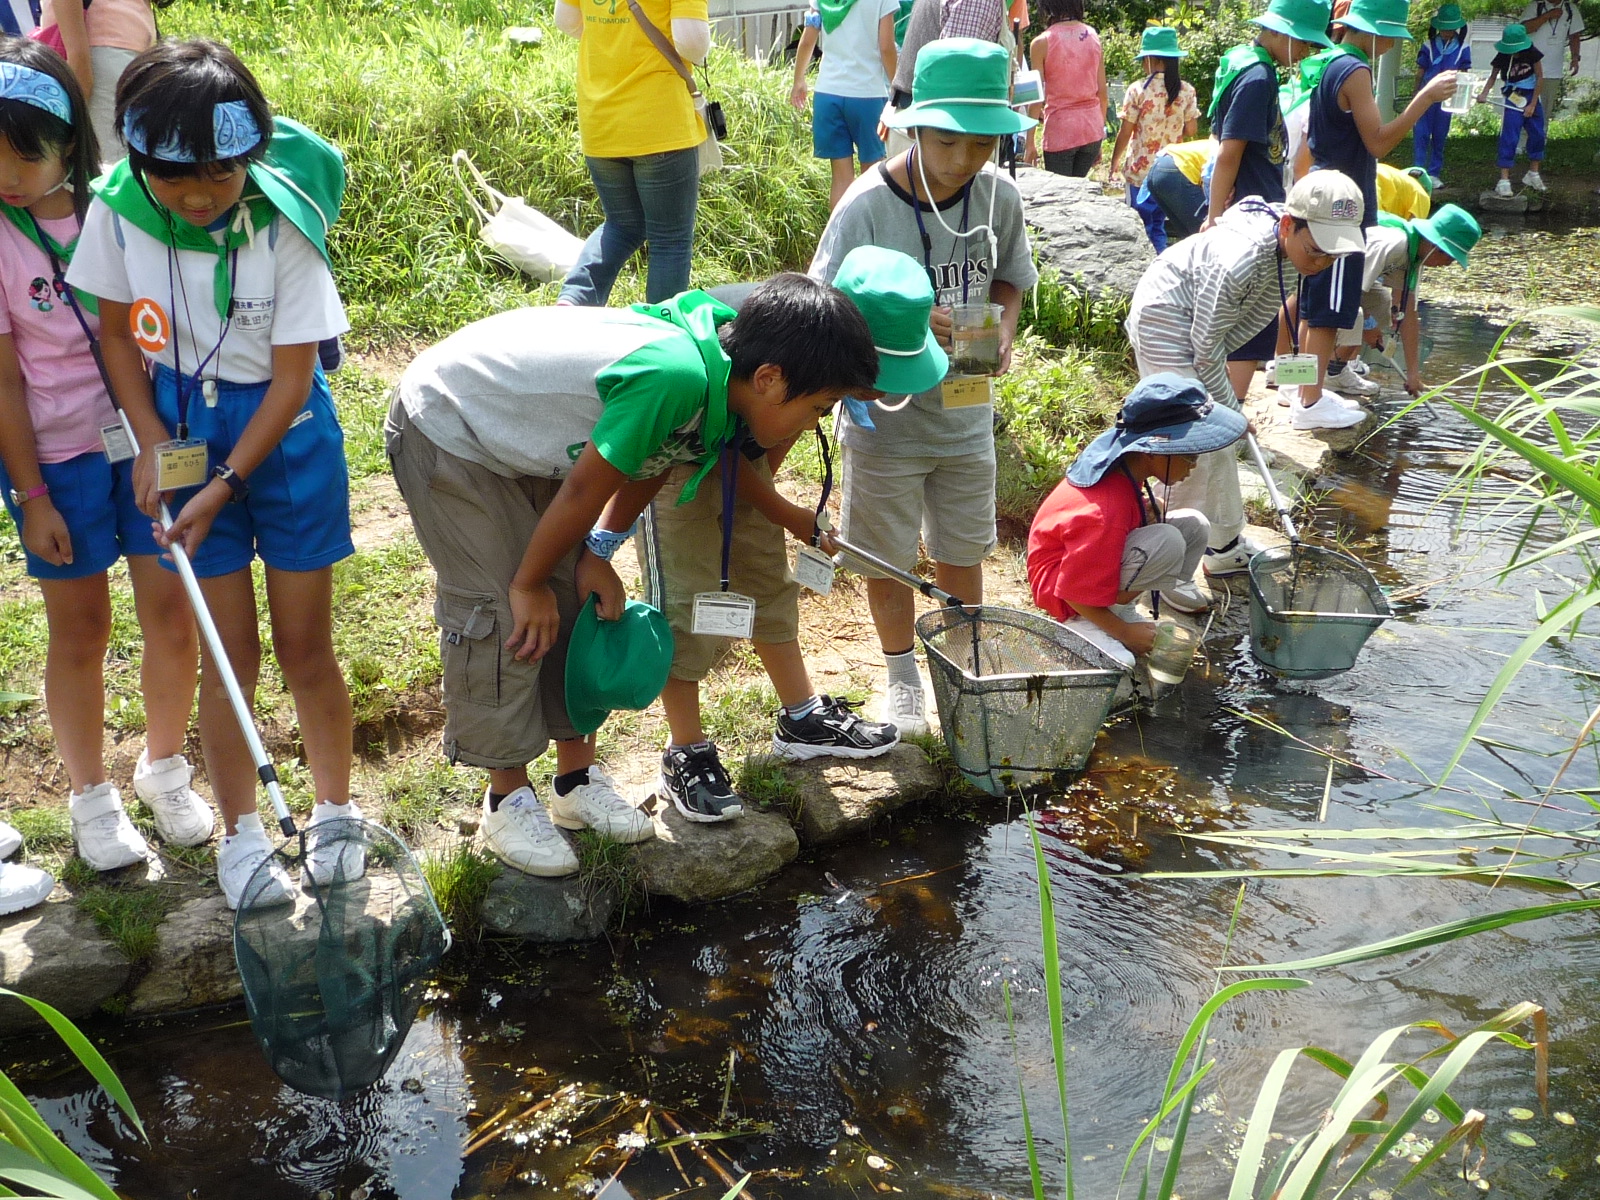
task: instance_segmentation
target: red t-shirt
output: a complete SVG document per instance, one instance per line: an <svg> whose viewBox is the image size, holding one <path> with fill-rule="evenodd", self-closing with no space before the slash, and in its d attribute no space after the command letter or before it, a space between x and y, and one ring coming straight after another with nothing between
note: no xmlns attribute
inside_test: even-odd
<svg viewBox="0 0 1600 1200"><path fill-rule="evenodd" d="M1129 532L1140 527L1143 514L1138 491L1126 473L1114 466L1097 484L1081 489L1064 479L1045 500L1035 515L1028 538L1027 568L1035 604L1060 621L1076 616L1069 603L1108 608L1119 594L1124 547Z"/></svg>

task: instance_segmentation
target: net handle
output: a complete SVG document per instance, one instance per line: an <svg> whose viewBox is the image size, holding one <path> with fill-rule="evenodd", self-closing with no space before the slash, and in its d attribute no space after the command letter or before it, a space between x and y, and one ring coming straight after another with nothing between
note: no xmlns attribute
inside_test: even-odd
<svg viewBox="0 0 1600 1200"><path fill-rule="evenodd" d="M908 586L946 606L961 609L968 607L958 598L916 575L893 566L880 558L843 540L836 534L830 534L831 540L843 553Z"/></svg>
<svg viewBox="0 0 1600 1200"><path fill-rule="evenodd" d="M1277 486L1274 478L1266 463L1261 449L1253 433L1247 430L1246 435L1247 444L1285 531L1292 545L1298 545L1300 540L1299 535L1291 517L1289 507Z"/></svg>

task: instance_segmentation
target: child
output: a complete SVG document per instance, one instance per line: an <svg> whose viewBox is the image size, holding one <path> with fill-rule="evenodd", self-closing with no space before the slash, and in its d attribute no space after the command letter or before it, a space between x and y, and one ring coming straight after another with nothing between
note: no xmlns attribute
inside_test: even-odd
<svg viewBox="0 0 1600 1200"><path fill-rule="evenodd" d="M332 564L352 554L342 434L318 359L318 343L349 329L324 250L327 224L337 216L344 178L339 152L293 122L275 121L254 77L228 47L206 40L160 42L130 65L120 85L116 115L130 152L99 184L69 281L100 299L105 361L140 446L133 484L141 510L155 517L164 497L178 516L156 542L187 551L245 696L253 696L261 656L251 561L263 558L275 657L292 696L317 800L310 822L360 815L349 796L352 708L331 641ZM209 656L202 666L200 733L210 782L224 815L226 834L218 853L218 881L230 906L237 908L247 881L273 850L255 807L256 771ZM173 486L160 445L173 439L201 441L206 449L198 486ZM315 880L359 874L358 850L313 843L308 868ZM253 901L289 900L290 882L275 858Z"/></svg>
<svg viewBox="0 0 1600 1200"><path fill-rule="evenodd" d="M1440 5L1430 24L1428 38L1417 50L1417 91L1421 89L1439 73L1467 71L1472 67L1470 46L1465 35L1466 22L1458 4L1451 2ZM1441 178L1445 145L1453 115L1443 110L1441 102L1429 108L1418 121L1413 134L1413 160L1415 166L1426 171L1434 190L1444 185Z"/></svg>
<svg viewBox="0 0 1600 1200"><path fill-rule="evenodd" d="M700 683L730 640L692 633L694 596L718 590L724 522L730 522L730 589L757 600L751 642L772 682L782 708L773 735L772 754L787 759L876 757L892 749L900 736L894 724L863 721L845 701L814 693L798 643L798 586L786 560L785 528L801 542L828 543L815 528L816 513L780 497L768 482L789 447L781 443L762 453L754 446L733 457L740 481L753 472L763 480L747 501L723 496L721 488L703 487L692 503L653 505L654 553L675 645L670 677L661 696L672 738L663 755L662 778L675 807L692 821L742 803L700 721ZM848 253L833 283L862 310L880 353L876 391L898 397L936 387L949 363L928 326L935 295L921 267L905 253L864 245ZM693 466L679 466L667 479L667 496L674 496ZM832 482L831 465L825 473L820 513Z"/></svg>
<svg viewBox="0 0 1600 1200"><path fill-rule="evenodd" d="M653 826L595 765L595 743L575 730L564 699L566 645L581 599L597 594L600 618L613 621L623 612L623 587L609 560L675 465L694 464L693 473L671 498L691 502L701 488L720 493L719 459L748 433L761 448L778 447L813 427L843 394L871 389L879 367L872 336L859 311L838 290L788 273L755 288L737 314L700 291L626 310L568 307L515 309L474 323L422 353L401 376L386 424L386 448L420 542L437 572L447 757L489 771L481 833L492 852L514 869L548 877L576 872L578 857L554 826L591 827L618 841L650 838ZM534 795L527 768L554 738L557 764L550 811ZM693 820L725 820L738 814L737 799L683 815ZM772 492L764 475L739 471L740 490ZM757 508L779 514L798 506L764 501Z"/></svg>
<svg viewBox="0 0 1600 1200"><path fill-rule="evenodd" d="M1085 178L1101 157L1109 102L1102 47L1096 31L1084 22L1084 0L1041 0L1047 28L1033 40L1029 48L1029 62L1042 76L1044 103L1030 107L1032 117L1043 117L1043 166L1048 172ZM1024 160L1031 165L1039 161L1034 129L1029 128Z"/></svg>
<svg viewBox="0 0 1600 1200"><path fill-rule="evenodd" d="M1454 93L1456 73L1444 70L1416 92L1404 112L1384 123L1374 98L1371 63L1410 35L1406 23L1409 0L1354 0L1347 12L1333 21L1340 39L1339 52L1327 64L1311 95L1308 143L1314 169L1336 169L1357 183L1362 193L1363 229L1376 224L1378 211L1376 175L1377 161L1389 154L1432 104ZM1304 282L1300 299L1300 320L1309 328L1304 348L1319 359L1319 382L1298 387L1298 402L1307 412L1293 414L1300 427L1346 428L1365 418L1338 394L1323 409L1323 379L1340 329L1355 329L1360 304L1361 282L1358 274L1338 264Z"/></svg>
<svg viewBox="0 0 1600 1200"><path fill-rule="evenodd" d="M1199 455L1224 451L1245 435L1247 421L1239 411L1214 403L1196 380L1172 373L1159 373L1141 379L1126 398L1114 426L1087 446L1034 516L1028 539L1027 566L1034 603L1129 667L1152 647L1157 626L1133 606L1141 593L1189 587L1207 541L1210 523L1196 510L1164 510L1148 487L1152 479L1169 489L1190 475Z"/></svg>
<svg viewBox="0 0 1600 1200"><path fill-rule="evenodd" d="M894 115L890 124L910 130L914 145L856 182L831 217L809 269L814 277L832 281L846 255L857 246L876 245L905 252L922 263L936 292L932 328L946 349L951 345L951 305L986 302L1000 306L997 336L1000 374L1007 370L1023 295L1037 280L1017 186L990 164L1001 138L1032 128L1033 121L1009 108L1010 58L997 44L970 39L944 39L924 45L918 59L911 104ZM916 394L895 411L874 411L870 429L848 412L837 423L843 452L841 518L845 538L897 567L912 571L919 558L919 534L924 536L938 586L973 605L982 602L983 562L996 544L993 410L988 377L949 377L941 387ZM927 732L926 699L915 660L914 593L906 585L868 573L868 599L888 671L879 719L893 722L903 735Z"/></svg>
<svg viewBox="0 0 1600 1200"><path fill-rule="evenodd" d="M1495 46L1497 53L1492 61L1490 74L1477 98L1483 104L1498 79L1503 79L1501 90L1504 106L1496 159L1501 175L1495 187L1496 195L1506 197L1513 195L1510 174L1515 163L1519 140L1525 131L1529 168L1523 179L1524 184L1541 192L1547 190L1540 171L1546 140L1546 114L1540 93L1544 77L1543 54L1535 46L1523 25L1507 25Z"/></svg>
<svg viewBox="0 0 1600 1200"><path fill-rule="evenodd" d="M1419 346L1420 325L1417 308L1421 268L1457 264L1466 267L1469 253L1483 235L1477 220L1459 206L1449 204L1442 206L1433 216L1412 220L1381 213L1379 224L1368 229L1363 276L1363 310L1383 323L1385 314L1391 314L1405 354L1405 389L1415 397L1425 389L1420 375Z"/></svg>
<svg viewBox="0 0 1600 1200"><path fill-rule="evenodd" d="M137 55L155 43L157 33L152 0L95 0L91 5L79 0L44 0L40 6L41 27L57 26L65 56L88 98L91 120L104 161L110 163L123 157L123 140L114 120L116 91L119 78ZM163 7L172 0L156 0Z"/></svg>
<svg viewBox="0 0 1600 1200"><path fill-rule="evenodd" d="M1198 125L1198 108L1193 87L1179 78L1179 61L1188 54L1179 48L1176 29L1156 26L1143 31L1140 51L1147 78L1129 87L1120 113L1121 120L1108 173L1114 178L1121 165L1128 190L1128 201L1140 214L1152 245L1158 253L1167 248L1164 213L1159 203L1146 192L1141 202L1139 193L1155 157L1169 144L1194 139ZM1125 165L1122 155L1132 145Z"/></svg>
<svg viewBox="0 0 1600 1200"><path fill-rule="evenodd" d="M1199 379L1214 402L1233 409L1239 406L1226 369L1229 354L1273 321L1300 278L1328 267L1339 256L1363 253L1360 192L1352 182L1335 172L1314 172L1297 183L1281 206L1251 199L1232 208L1213 227L1170 248L1147 268L1135 290L1127 325L1141 378L1167 371ZM1168 506L1200 509L1211 525L1203 566L1208 577L1235 574L1248 566L1240 563L1244 514L1234 454L1202 454L1193 472L1166 496ZM1187 583L1163 591L1164 600L1181 611L1200 611L1208 605L1197 589Z"/></svg>
<svg viewBox="0 0 1600 1200"><path fill-rule="evenodd" d="M134 502L132 463L108 460L100 430L117 422L90 348L99 320L92 296L70 294L62 281L90 201L89 180L98 172L97 147L83 94L60 56L34 40L0 38L0 386L0 485L21 538L29 574L40 584L49 630L45 677L46 706L73 792L69 803L77 852L96 871L114 870L144 860L148 847L125 813L117 788L107 780L103 758L104 660L112 624L107 569L126 555L145 647L141 672L148 740L134 772L135 790L150 806L160 836L171 845L195 846L211 837L213 812L189 787L192 772L182 750L194 693L198 655L195 628L176 577L158 568L159 550ZM42 870L0 863L0 915L29 907L47 897L54 883Z"/></svg>
<svg viewBox="0 0 1600 1200"><path fill-rule="evenodd" d="M813 104L813 154L831 161L830 212L856 177L855 160L859 156L861 172L887 156L876 127L897 66L896 21L899 0L813 0L796 53L791 105L803 113L806 102L806 74L819 39L824 52Z"/></svg>
<svg viewBox="0 0 1600 1200"><path fill-rule="evenodd" d="M1140 189L1140 195L1159 204L1165 219L1164 228L1169 236L1186 237L1198 232L1207 210L1206 187L1218 147L1214 140L1207 138L1165 146L1154 159Z"/></svg>

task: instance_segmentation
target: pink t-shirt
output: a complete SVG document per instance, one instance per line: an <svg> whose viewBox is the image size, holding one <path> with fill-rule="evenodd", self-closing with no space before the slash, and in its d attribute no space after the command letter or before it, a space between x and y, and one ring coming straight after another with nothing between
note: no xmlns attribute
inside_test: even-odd
<svg viewBox="0 0 1600 1200"><path fill-rule="evenodd" d="M93 0L84 14L90 46L116 47L141 53L155 43L155 26L152 8L148 0ZM57 0L41 0L41 26L55 25L54 6Z"/></svg>
<svg viewBox="0 0 1600 1200"><path fill-rule="evenodd" d="M4 215L0 217L0 332L12 338L23 379L25 401L33 424L39 462L58 463L102 448L98 430L116 419L77 317L55 289L48 257ZM61 245L69 242L79 234L76 216L40 222L42 229ZM98 317L85 311L90 328L98 332Z"/></svg>
<svg viewBox="0 0 1600 1200"><path fill-rule="evenodd" d="M1042 70L1045 98L1043 149L1052 153L1103 141L1105 134L1105 114L1100 105L1099 82L1103 58L1101 44L1095 29L1080 22L1060 22L1049 27L1034 43L1042 39L1047 45Z"/></svg>

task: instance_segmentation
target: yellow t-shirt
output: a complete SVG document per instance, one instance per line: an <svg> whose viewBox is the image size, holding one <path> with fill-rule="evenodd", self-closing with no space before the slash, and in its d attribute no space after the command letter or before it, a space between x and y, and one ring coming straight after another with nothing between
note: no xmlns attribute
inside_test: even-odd
<svg viewBox="0 0 1600 1200"><path fill-rule="evenodd" d="M632 157L684 149L697 145L706 135L684 81L651 42L623 0L577 0L584 23L579 45L577 98L582 147L586 156L604 158ZM651 23L670 41L672 19L708 20L708 0L638 0Z"/></svg>
<svg viewBox="0 0 1600 1200"><path fill-rule="evenodd" d="M1427 217L1431 210L1431 199L1426 190L1416 179L1399 169L1384 163L1379 163L1377 167L1377 183L1378 205L1380 210L1406 219L1418 219Z"/></svg>
<svg viewBox="0 0 1600 1200"><path fill-rule="evenodd" d="M1161 152L1169 155L1186 179L1196 185L1200 186L1206 162L1217 152L1218 144L1214 139L1202 139L1193 141L1166 145Z"/></svg>

